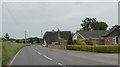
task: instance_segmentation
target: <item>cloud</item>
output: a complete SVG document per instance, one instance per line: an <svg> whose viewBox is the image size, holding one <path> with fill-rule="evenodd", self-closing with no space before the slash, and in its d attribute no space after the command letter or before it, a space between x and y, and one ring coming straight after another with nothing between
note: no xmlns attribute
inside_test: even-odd
<svg viewBox="0 0 120 67"><path fill-rule="evenodd" d="M109 23L109 25L112 25L117 24L118 20L117 15L118 14L117 9L117 3L113 2L105 2L101 3L97 2L42 2L44 3L40 2L7 2L9 3L5 2L7 3L3 3L3 35L5 32L9 32L13 38L14 37L19 38L24 37L24 31L27 30L29 34L27 35L30 36L39 36L40 38L40 32L42 29L45 33L45 31L55 29L56 31L59 27L62 30L69 30L74 32L79 29L80 29L80 25L82 20L87 16L92 17L97 17L97 20L100 20L105 21Z"/></svg>

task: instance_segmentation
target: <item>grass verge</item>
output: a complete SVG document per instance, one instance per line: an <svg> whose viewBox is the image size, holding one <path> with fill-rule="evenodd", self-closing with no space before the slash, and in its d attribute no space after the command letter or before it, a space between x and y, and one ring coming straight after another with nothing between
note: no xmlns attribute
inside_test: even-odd
<svg viewBox="0 0 120 67"><path fill-rule="evenodd" d="M1 67L2 63L2 40L0 38L0 67Z"/></svg>
<svg viewBox="0 0 120 67"><path fill-rule="evenodd" d="M2 65L7 65L17 52L22 48L26 46L26 44L19 43L15 43L4 41L2 43Z"/></svg>

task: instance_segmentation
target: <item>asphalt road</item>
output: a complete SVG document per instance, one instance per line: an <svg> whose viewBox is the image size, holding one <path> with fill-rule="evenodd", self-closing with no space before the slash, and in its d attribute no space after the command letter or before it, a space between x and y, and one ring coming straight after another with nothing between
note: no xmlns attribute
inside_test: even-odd
<svg viewBox="0 0 120 67"><path fill-rule="evenodd" d="M94 53L90 52L74 51L64 50L58 49L54 49L42 47L39 45L31 45L33 46L29 46L21 49L20 51L16 56L11 62L11 65L57 65L61 66L70 65L118 65L118 55L116 54L110 54Z"/></svg>

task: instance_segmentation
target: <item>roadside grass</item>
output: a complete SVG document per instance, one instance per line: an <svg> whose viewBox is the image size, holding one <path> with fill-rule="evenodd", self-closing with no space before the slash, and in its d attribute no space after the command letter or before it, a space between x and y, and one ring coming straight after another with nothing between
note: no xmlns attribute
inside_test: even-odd
<svg viewBox="0 0 120 67"><path fill-rule="evenodd" d="M15 43L12 42L4 41L2 43L2 65L8 65L8 64L12 59L17 52L22 48L26 46L26 44L18 43L13 42Z"/></svg>
<svg viewBox="0 0 120 67"><path fill-rule="evenodd" d="M0 67L1 67L2 63L2 40L0 38Z"/></svg>

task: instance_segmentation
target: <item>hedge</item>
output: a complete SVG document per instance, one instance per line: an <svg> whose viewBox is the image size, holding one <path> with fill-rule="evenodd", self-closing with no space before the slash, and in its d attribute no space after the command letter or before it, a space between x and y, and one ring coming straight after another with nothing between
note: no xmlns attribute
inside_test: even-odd
<svg viewBox="0 0 120 67"><path fill-rule="evenodd" d="M95 46L94 50L95 52L99 52L102 53L100 52L105 53L119 53L120 51L119 52L120 46L114 45L115 46L111 45L106 45L102 46L104 45L98 46L99 45Z"/></svg>
<svg viewBox="0 0 120 67"><path fill-rule="evenodd" d="M70 50L74 50L87 51L92 52L105 53L119 53L120 51L119 47L120 49L120 46L116 45L92 45L94 46L86 45L67 45L67 49Z"/></svg>
<svg viewBox="0 0 120 67"><path fill-rule="evenodd" d="M69 50L80 50L80 47L82 46L78 45L68 45L67 48Z"/></svg>

